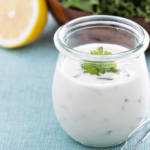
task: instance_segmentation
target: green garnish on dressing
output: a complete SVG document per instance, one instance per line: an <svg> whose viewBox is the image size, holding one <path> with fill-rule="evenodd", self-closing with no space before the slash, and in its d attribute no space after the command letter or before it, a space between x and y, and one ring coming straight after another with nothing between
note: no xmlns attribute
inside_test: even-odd
<svg viewBox="0 0 150 150"><path fill-rule="evenodd" d="M91 73L89 74L94 75L101 76L102 74L109 73L113 73L115 74L119 72L119 70L117 68L117 64L112 61L92 61L84 60L82 64L81 65L82 69L84 70L83 73ZM111 55L112 53L107 51L103 51L103 47L99 47L97 51L94 51L96 50L90 52L91 54L98 55Z"/></svg>

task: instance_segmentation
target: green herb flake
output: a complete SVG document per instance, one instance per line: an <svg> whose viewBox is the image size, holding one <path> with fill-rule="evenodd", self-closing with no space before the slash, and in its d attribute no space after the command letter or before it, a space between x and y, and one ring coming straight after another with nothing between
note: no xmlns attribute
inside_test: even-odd
<svg viewBox="0 0 150 150"><path fill-rule="evenodd" d="M136 101L140 103L142 102L141 97L139 100Z"/></svg>
<svg viewBox="0 0 150 150"><path fill-rule="evenodd" d="M83 73L90 73L91 75L95 75L99 76L106 73L112 73L116 74L120 71L117 68L117 64L112 61L90 61L84 60L82 64L81 65L82 69L84 70ZM112 53L107 51L103 51L103 47L99 47L97 51L93 50L95 51L91 51L91 54L98 55L111 55Z"/></svg>
<svg viewBox="0 0 150 150"><path fill-rule="evenodd" d="M108 131L107 133L110 137L110 135L112 132L113 131Z"/></svg>
<svg viewBox="0 0 150 150"><path fill-rule="evenodd" d="M125 99L125 102L128 102L128 99Z"/></svg>
<svg viewBox="0 0 150 150"><path fill-rule="evenodd" d="M127 77L130 77L130 74L127 74Z"/></svg>

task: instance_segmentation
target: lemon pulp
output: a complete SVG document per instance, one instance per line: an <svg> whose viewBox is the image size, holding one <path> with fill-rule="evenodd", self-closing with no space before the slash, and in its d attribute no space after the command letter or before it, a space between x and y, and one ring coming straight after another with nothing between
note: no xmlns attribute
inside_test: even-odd
<svg viewBox="0 0 150 150"><path fill-rule="evenodd" d="M0 11L0 46L11 48L16 47L22 46L31 42L37 38L39 36L43 29L46 23L47 17L47 9L46 2L43 0L1 0L0 3L1 8Z"/></svg>

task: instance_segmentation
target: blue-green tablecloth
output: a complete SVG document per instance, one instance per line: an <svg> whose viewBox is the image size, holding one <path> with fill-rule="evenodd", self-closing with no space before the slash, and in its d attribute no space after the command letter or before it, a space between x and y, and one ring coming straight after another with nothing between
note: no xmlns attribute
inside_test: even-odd
<svg viewBox="0 0 150 150"><path fill-rule="evenodd" d="M53 110L52 101L52 84L53 78L58 52L55 47L53 41L53 36L55 31L57 30L58 26L53 17L49 14L48 18L48 22L46 27L42 35L36 41L29 45L25 47L17 49L9 50L0 48L0 150L119 150L122 145L114 147L108 148L92 148L84 146L76 142L69 137L62 129L59 125ZM150 53L146 53L147 64L150 72ZM143 145L140 150L145 150ZM148 142L150 143L150 139Z"/></svg>

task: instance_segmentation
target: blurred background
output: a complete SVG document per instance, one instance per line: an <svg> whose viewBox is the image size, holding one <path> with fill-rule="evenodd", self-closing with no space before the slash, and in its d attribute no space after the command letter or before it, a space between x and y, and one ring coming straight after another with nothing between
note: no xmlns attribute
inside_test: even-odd
<svg viewBox="0 0 150 150"><path fill-rule="evenodd" d="M58 52L54 45L53 40L54 33L59 27L61 25L71 20L82 16L93 15L98 15L102 14L107 15L114 15L128 18L138 23L145 28L150 35L150 0L131 0L61 0L0 0L0 150L78 150L76 149L85 150L102 150L100 149L109 150L119 150L122 145L110 148L92 148L81 145L70 138L61 128L56 119L52 104L52 87L53 77L57 60ZM149 73L150 71L150 54L147 49L146 58Z"/></svg>
<svg viewBox="0 0 150 150"><path fill-rule="evenodd" d="M145 1L137 0L47 0L48 4L49 2L49 7L53 15L59 24L61 25L73 19L84 16L91 15L111 15L124 17L136 22L146 29L149 34L150 34L150 0L143 0Z"/></svg>

